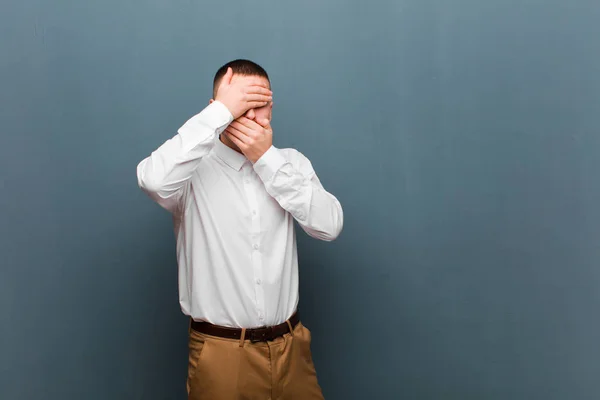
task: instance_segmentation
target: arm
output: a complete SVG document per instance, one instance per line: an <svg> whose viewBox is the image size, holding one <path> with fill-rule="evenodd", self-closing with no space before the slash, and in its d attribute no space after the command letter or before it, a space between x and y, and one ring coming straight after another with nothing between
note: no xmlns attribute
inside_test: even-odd
<svg viewBox="0 0 600 400"><path fill-rule="evenodd" d="M198 114L186 122L178 131L177 135L168 140L148 157L140 162L137 168L138 184L150 197L167 210L175 213L183 198L193 172L199 164L203 156L209 153L213 146L216 136L222 132L233 119L232 115L222 103L215 101Z"/></svg>
<svg viewBox="0 0 600 400"><path fill-rule="evenodd" d="M236 118L245 113L248 109L266 106L272 99L272 93L267 87L264 82L257 78L233 79L233 71L230 67L220 81L214 101L199 114L189 120L178 130L178 134L166 142L138 165L137 174L139 186L164 208L172 212L176 212L182 203L189 185L190 178L204 156L212 149L216 137Z"/></svg>
<svg viewBox="0 0 600 400"><path fill-rule="evenodd" d="M281 150L271 146L254 165L255 170L263 182L268 193L287 211L292 215L307 234L314 238L326 241L331 241L337 238L343 228L343 212L340 204L336 197L326 191L320 182L309 160L299 152L294 150L295 162L293 163L285 158Z"/></svg>

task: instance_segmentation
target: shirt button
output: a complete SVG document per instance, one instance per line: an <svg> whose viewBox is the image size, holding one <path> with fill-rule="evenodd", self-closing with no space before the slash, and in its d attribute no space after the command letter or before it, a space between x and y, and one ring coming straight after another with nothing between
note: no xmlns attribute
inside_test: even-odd
<svg viewBox="0 0 600 400"><path fill-rule="evenodd" d="M258 244L254 244L253 247L256 251L257 250L259 249L259 245Z"/></svg>
<svg viewBox="0 0 600 400"><path fill-rule="evenodd" d="M259 285L261 284L261 279L257 278L256 280L256 284Z"/></svg>
<svg viewBox="0 0 600 400"><path fill-rule="evenodd" d="M249 184L250 182L250 180L249 179L245 179L244 182L245 184Z"/></svg>
<svg viewBox="0 0 600 400"><path fill-rule="evenodd" d="M256 215L257 213L256 209L255 211L254 209L252 212L253 215Z"/></svg>

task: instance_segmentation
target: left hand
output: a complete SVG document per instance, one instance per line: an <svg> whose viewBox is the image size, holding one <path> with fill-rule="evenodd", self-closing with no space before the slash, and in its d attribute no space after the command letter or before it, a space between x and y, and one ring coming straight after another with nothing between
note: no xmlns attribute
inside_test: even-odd
<svg viewBox="0 0 600 400"><path fill-rule="evenodd" d="M272 145L272 129L269 120L265 119L252 120L244 116L233 121L225 130L224 133L242 152L252 163L256 163L262 156Z"/></svg>

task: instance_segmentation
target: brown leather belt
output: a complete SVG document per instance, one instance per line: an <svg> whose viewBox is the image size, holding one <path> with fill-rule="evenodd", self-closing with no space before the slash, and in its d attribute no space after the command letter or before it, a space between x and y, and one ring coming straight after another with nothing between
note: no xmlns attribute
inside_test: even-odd
<svg viewBox="0 0 600 400"><path fill-rule="evenodd" d="M288 324L285 322L276 326L246 329L244 338L253 342L270 341L282 336L291 331L290 330ZM191 328L198 332L212 336L237 340L241 339L242 333L242 329L225 327L214 325L207 322L200 322L192 320L191 323ZM300 322L298 314L297 312L290 317L289 321L293 329Z"/></svg>

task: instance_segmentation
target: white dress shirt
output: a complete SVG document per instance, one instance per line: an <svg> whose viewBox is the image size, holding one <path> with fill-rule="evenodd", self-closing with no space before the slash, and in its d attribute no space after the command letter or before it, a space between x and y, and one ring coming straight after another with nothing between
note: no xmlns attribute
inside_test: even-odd
<svg viewBox="0 0 600 400"><path fill-rule="evenodd" d="M179 298L182 311L194 319L224 326L252 328L280 324L292 315L298 304L298 266L294 219L312 237L327 241L335 239L343 228L343 213L339 201L323 188L308 159L296 150L271 147L254 165L243 155L224 145L218 137L234 118L222 103L216 101L184 124L173 138L167 141L137 166L138 185L153 199L173 214L177 246Z"/></svg>

